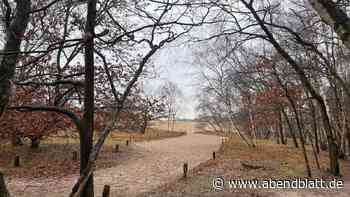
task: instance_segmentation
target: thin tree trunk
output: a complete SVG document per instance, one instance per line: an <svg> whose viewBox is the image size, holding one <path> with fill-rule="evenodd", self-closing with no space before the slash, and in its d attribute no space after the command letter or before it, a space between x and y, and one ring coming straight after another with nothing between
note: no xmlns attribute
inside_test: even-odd
<svg viewBox="0 0 350 197"><path fill-rule="evenodd" d="M348 130L347 137L348 149L348 153L350 156L350 133Z"/></svg>
<svg viewBox="0 0 350 197"><path fill-rule="evenodd" d="M168 117L168 132L170 132L170 127L171 117L171 113L169 110Z"/></svg>
<svg viewBox="0 0 350 197"><path fill-rule="evenodd" d="M291 96L287 95L288 99L290 102L292 106L293 111L295 115L296 120L299 133L299 136L301 144L304 157L305 161L306 169L307 169L308 177L312 177L311 170L309 162L305 145L305 140L303 130L302 121L297 110L294 101L289 97Z"/></svg>
<svg viewBox="0 0 350 197"><path fill-rule="evenodd" d="M244 0L240 0L245 6L245 7L250 10L253 16L256 20L262 29L265 33L270 42L276 50L289 64L295 70L301 81L304 87L309 91L311 95L317 102L320 108L322 116L323 123L325 128L329 149L330 166L330 170L333 175L340 175L340 170L338 156L338 146L336 142L330 121L327 111L326 105L323 98L316 91L308 79L302 67L289 55L287 51L285 51L275 38L274 36L264 22L260 17L254 8L253 5Z"/></svg>
<svg viewBox="0 0 350 197"><path fill-rule="evenodd" d="M314 105L311 99L309 104L311 109L312 123L312 127L315 139L315 148L318 155L320 153L319 140L317 125L316 114L316 110Z"/></svg>
<svg viewBox="0 0 350 197"><path fill-rule="evenodd" d="M293 142L296 148L298 148L299 147L296 136L294 132L293 128L287 115L287 114L284 109L280 110L282 111L282 113L284 116L288 127L293 140Z"/></svg>
<svg viewBox="0 0 350 197"><path fill-rule="evenodd" d="M176 122L175 118L175 114L173 114L172 119L172 133L174 131L175 127L175 120Z"/></svg>
<svg viewBox="0 0 350 197"><path fill-rule="evenodd" d="M252 143L253 145L256 144L256 131L255 122L252 114L252 110L250 105L251 101L249 101L249 108L248 106L249 110L248 108L249 112L249 120L251 128L251 133Z"/></svg>
<svg viewBox="0 0 350 197"><path fill-rule="evenodd" d="M313 137L309 131L309 134L311 143L314 156L317 168L320 169L320 166L318 154L312 139L313 139Z"/></svg>
<svg viewBox="0 0 350 197"><path fill-rule="evenodd" d="M145 134L148 126L148 118L146 117L144 117L142 128L142 131L140 131L144 134Z"/></svg>
<svg viewBox="0 0 350 197"><path fill-rule="evenodd" d="M280 140L279 129L279 125L278 124L280 123L276 123L275 129L276 128L274 132L275 133L276 143L279 144L280 144ZM273 129L273 127L270 128Z"/></svg>
<svg viewBox="0 0 350 197"><path fill-rule="evenodd" d="M308 177L312 177L311 170L307 153L305 145L305 140L303 132L303 125L301 115L301 111L299 117L299 111L298 113L297 107L293 99L290 95L288 91L288 87L284 84L283 83L278 75L275 67L273 67L275 76L278 82L281 86L282 87L289 102L291 106L294 113L299 133L300 143L301 141L302 150L304 158L307 171Z"/></svg>
<svg viewBox="0 0 350 197"><path fill-rule="evenodd" d="M279 126L279 134L280 132L279 136L280 134L281 143L285 145L287 144L286 140L284 136L283 127L282 117L282 113L280 109L278 110Z"/></svg>

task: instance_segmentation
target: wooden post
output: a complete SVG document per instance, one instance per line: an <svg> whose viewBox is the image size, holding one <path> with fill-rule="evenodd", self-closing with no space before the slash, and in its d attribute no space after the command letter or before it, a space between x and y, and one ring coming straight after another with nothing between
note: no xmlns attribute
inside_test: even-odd
<svg viewBox="0 0 350 197"><path fill-rule="evenodd" d="M104 185L103 194L102 192L102 197L110 197L110 186L108 185Z"/></svg>
<svg viewBox="0 0 350 197"><path fill-rule="evenodd" d="M216 158L216 152L213 152L213 160L217 159Z"/></svg>
<svg viewBox="0 0 350 197"><path fill-rule="evenodd" d="M119 152L119 144L116 144L115 147L115 151L116 153Z"/></svg>
<svg viewBox="0 0 350 197"><path fill-rule="evenodd" d="M18 156L16 156L14 162L14 167L19 167L20 165L20 157Z"/></svg>
<svg viewBox="0 0 350 197"><path fill-rule="evenodd" d="M10 195L7 189L5 181L4 176L1 171L0 174L0 197L10 197Z"/></svg>
<svg viewBox="0 0 350 197"><path fill-rule="evenodd" d="M184 163L183 166L183 178L187 178L188 168L188 163Z"/></svg>
<svg viewBox="0 0 350 197"><path fill-rule="evenodd" d="M77 161L78 159L78 155L77 151L73 151L72 154L72 159L73 161Z"/></svg>

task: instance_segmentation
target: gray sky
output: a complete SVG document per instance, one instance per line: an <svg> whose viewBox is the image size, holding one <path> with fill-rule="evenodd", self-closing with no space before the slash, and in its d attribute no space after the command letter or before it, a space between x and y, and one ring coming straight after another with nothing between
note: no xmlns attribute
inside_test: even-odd
<svg viewBox="0 0 350 197"><path fill-rule="evenodd" d="M164 81L170 81L176 84L181 90L183 94L183 98L179 102L180 108L179 106L178 118L195 118L196 116L195 109L197 102L195 95L197 92L194 86L196 81L194 74L197 66L193 65L193 60L191 50L189 47L181 45L182 46L169 46L161 50L153 59L158 76L157 79L146 80L144 84L147 91L151 92L156 90Z"/></svg>

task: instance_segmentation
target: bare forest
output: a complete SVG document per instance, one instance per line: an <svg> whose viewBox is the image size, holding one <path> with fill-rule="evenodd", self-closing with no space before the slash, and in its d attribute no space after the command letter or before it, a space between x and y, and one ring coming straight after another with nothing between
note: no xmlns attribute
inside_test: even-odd
<svg viewBox="0 0 350 197"><path fill-rule="evenodd" d="M350 140L350 70L348 66L350 59L350 2L343 0L157 0L0 0L0 197L42 197L192 196L350 196L349 174ZM282 187L277 190L271 186L271 181L294 180L325 180L325 185L300 188ZM255 187L265 180L269 180L269 187ZM241 180L258 180L253 183L242 183ZM165 69L169 75L162 76ZM169 50L172 55L164 56Z"/></svg>

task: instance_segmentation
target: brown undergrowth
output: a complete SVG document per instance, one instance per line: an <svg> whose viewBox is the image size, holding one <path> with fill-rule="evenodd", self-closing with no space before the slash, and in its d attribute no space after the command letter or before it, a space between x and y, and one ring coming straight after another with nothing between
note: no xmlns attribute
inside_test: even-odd
<svg viewBox="0 0 350 197"><path fill-rule="evenodd" d="M38 149L32 149L26 144L22 146L12 146L9 142L0 144L0 167L3 173L8 177L29 178L50 177L52 178L65 176L79 173L79 155L77 160L73 160L73 152L75 151L79 153L79 141L77 137L68 137L56 136L46 138L42 141ZM132 147L132 143L141 141L156 140L173 137L177 137L185 134L185 132L170 132L158 129L149 129L145 134L121 132L114 132L107 140L101 152L96 165L96 169L109 168L117 165L134 154L138 154ZM20 156L20 167L14 167L14 160L16 156ZM118 143L119 147L119 151L115 152L115 147ZM126 141L129 141L129 146L126 145Z"/></svg>
<svg viewBox="0 0 350 197"><path fill-rule="evenodd" d="M223 143L220 149L216 155L216 159L205 162L193 169L187 179L179 179L178 181L164 185L156 190L140 195L143 196L183 196L187 197L198 196L282 196L277 192L284 192L281 191L249 189L216 191L213 189L212 182L216 177L222 177L226 180L237 179L249 180L253 179L264 180L268 179L289 180L299 178L306 178L307 175L303 155L300 149L293 148L291 139L288 145L280 145L268 140L258 140L255 148L248 147L238 136L229 136ZM320 178L328 180L335 178L341 179L343 177L333 177L327 172L327 168L329 161L327 156L327 152L321 152L319 156L321 170L317 169L314 156L311 147L308 147L308 156L311 165L313 178ZM349 166L348 161L341 161L341 170L344 176L349 172ZM248 168L241 163L258 167L256 169Z"/></svg>

